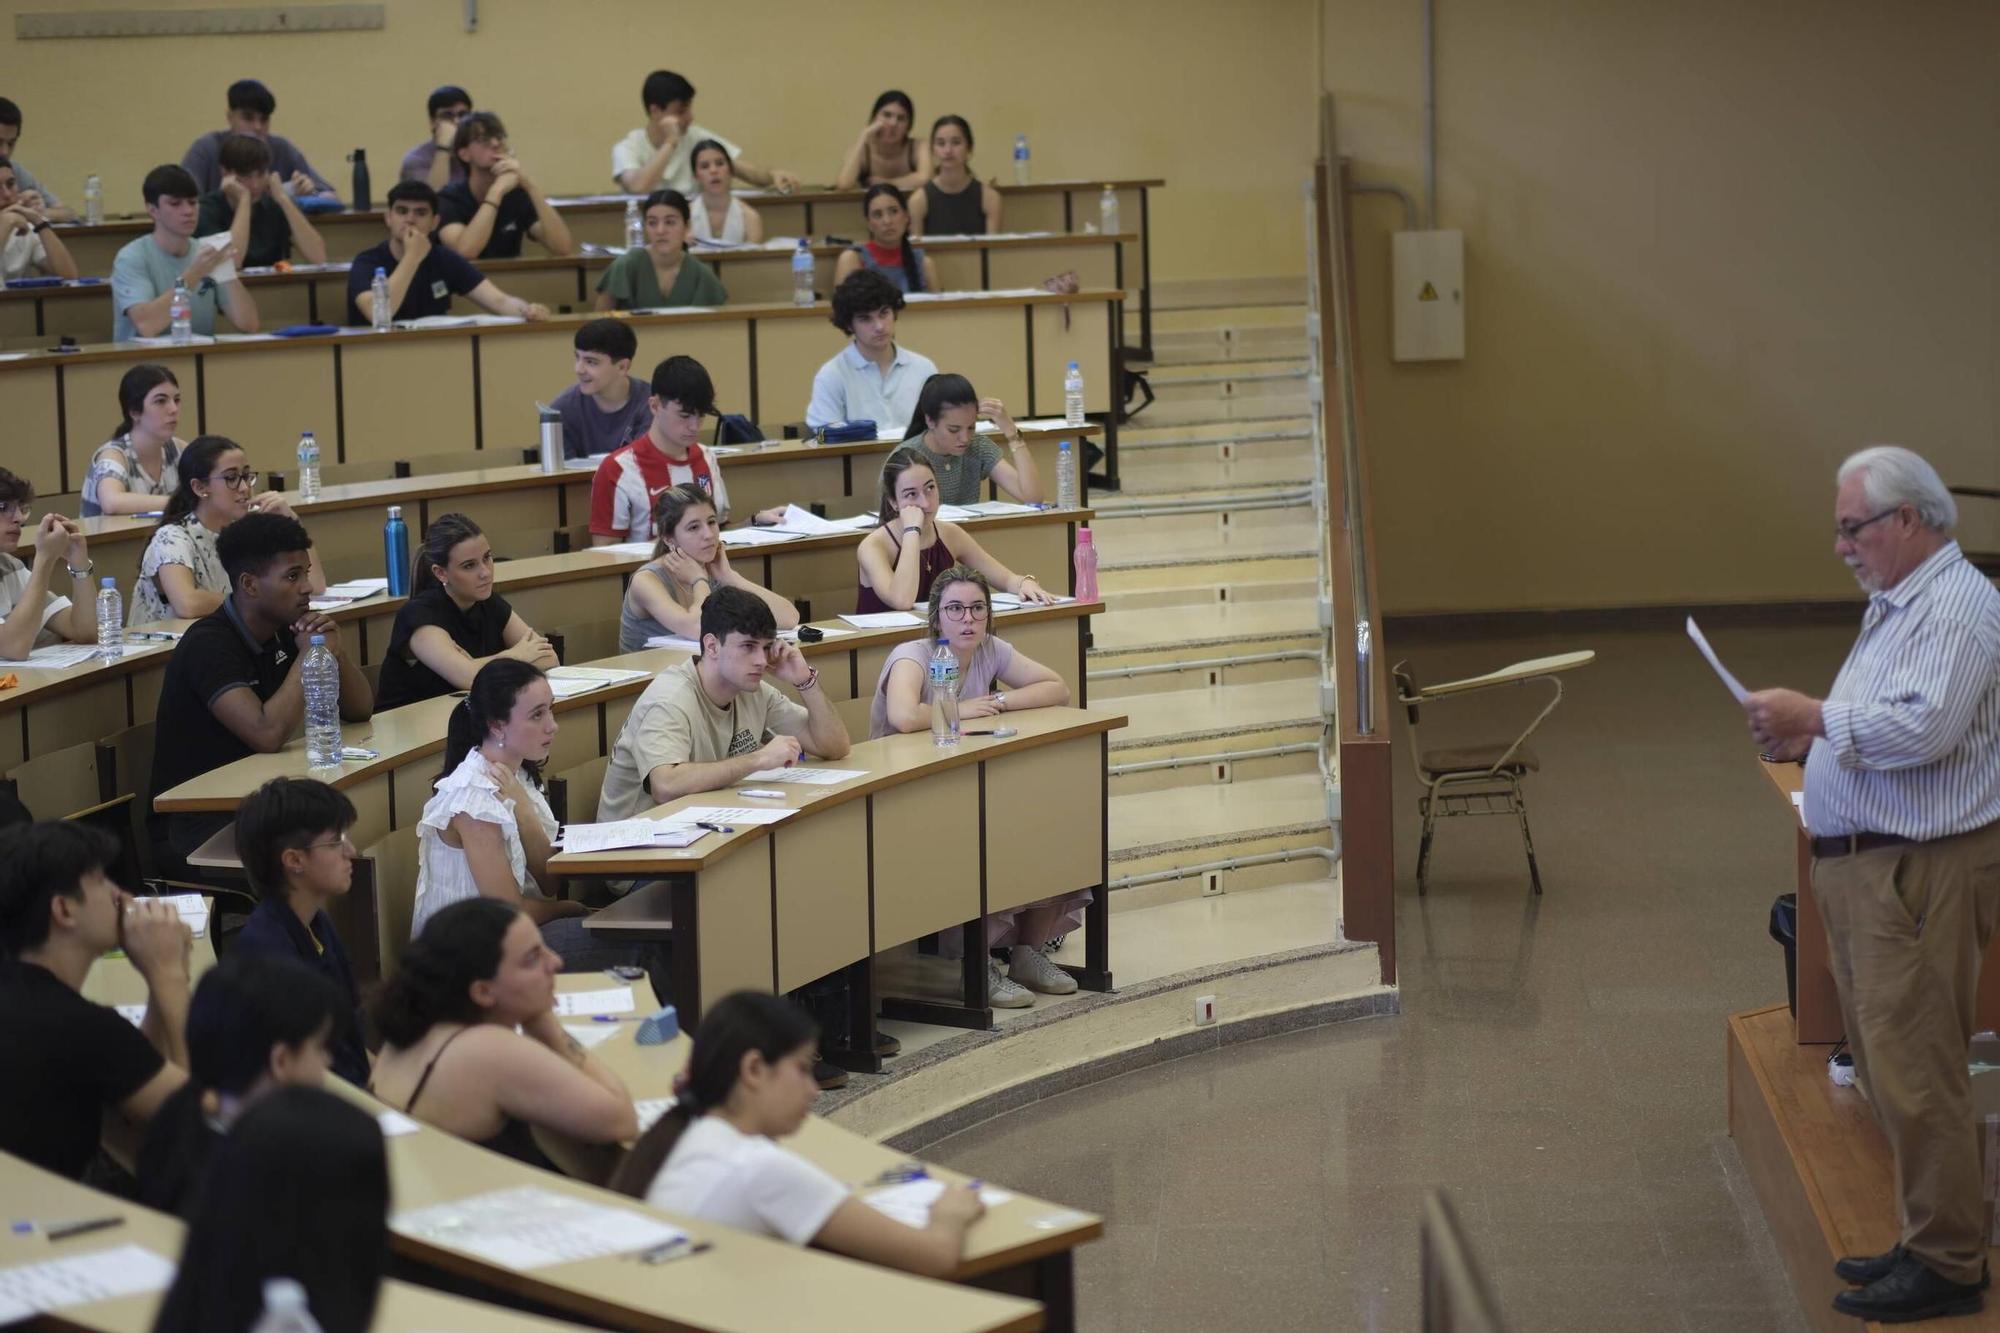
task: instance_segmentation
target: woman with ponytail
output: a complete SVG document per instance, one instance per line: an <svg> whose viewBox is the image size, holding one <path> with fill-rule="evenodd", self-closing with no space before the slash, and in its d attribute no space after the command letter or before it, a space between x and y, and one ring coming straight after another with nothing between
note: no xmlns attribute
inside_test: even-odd
<svg viewBox="0 0 2000 1333"><path fill-rule="evenodd" d="M174 435L180 416L181 394L176 375L165 365L141 364L128 369L117 387L122 420L93 456L83 487L81 506L82 517L156 512L162 507L162 499L178 488L178 459L188 445Z"/></svg>
<svg viewBox="0 0 2000 1333"><path fill-rule="evenodd" d="M730 565L713 497L694 485L677 485L662 491L654 501L653 528L656 538L651 559L631 576L621 609L620 652L642 651L653 637L674 635L700 642L701 609L712 592L723 586L737 587L767 603L780 630L797 628L798 609L788 600L744 577Z"/></svg>
<svg viewBox="0 0 2000 1333"><path fill-rule="evenodd" d="M854 273L865 269L879 273L903 293L934 291L938 288L935 264L924 251L909 244L910 217L904 192L891 184L871 185L862 198L870 239L840 254L834 275L836 285Z"/></svg>
<svg viewBox="0 0 2000 1333"><path fill-rule="evenodd" d="M397 614L380 674L376 708L380 711L467 689L481 666L502 656L547 669L559 664L549 641L527 624L495 590L493 549L477 524L464 514L446 513L428 525L413 561L409 598Z"/></svg>
<svg viewBox="0 0 2000 1333"><path fill-rule="evenodd" d="M179 457L177 484L143 556L128 615L128 624L137 625L174 618L197 619L219 609L231 588L215 544L221 530L253 510L296 518L282 494L270 492L252 498L259 475L238 443L221 435L198 436ZM317 551L309 557L310 589L323 593L326 583Z"/></svg>
<svg viewBox="0 0 2000 1333"><path fill-rule="evenodd" d="M922 452L938 478L941 503L967 506L981 501L984 482L988 476L1008 495L1020 503L1035 504L1042 500L1038 471L1017 427L1001 399L979 397L967 377L952 373L930 375L923 385L903 443ZM1006 452L978 430L979 418L988 417L1006 443Z"/></svg>
<svg viewBox="0 0 2000 1333"><path fill-rule="evenodd" d="M369 1088L378 1098L431 1125L516 1159L547 1168L551 1164L533 1137L537 1127L579 1143L610 1144L628 1141L637 1133L636 1109L622 1080L566 1032L554 1014L555 978L564 962L518 905L477 897L445 906L413 939L373 1004L375 1024L384 1041Z"/></svg>
<svg viewBox="0 0 2000 1333"><path fill-rule="evenodd" d="M967 1230L985 1211L978 1193L966 1185L951 1185L933 1202L927 1227L914 1230L859 1200L838 1180L775 1141L798 1131L819 1092L813 1073L818 1033L806 1013L774 995L743 991L726 996L708 1009L694 1037L687 1067L676 1081L677 1102L635 1145L611 1180L611 1188L674 1212L928 1276L945 1278L957 1271Z"/></svg>

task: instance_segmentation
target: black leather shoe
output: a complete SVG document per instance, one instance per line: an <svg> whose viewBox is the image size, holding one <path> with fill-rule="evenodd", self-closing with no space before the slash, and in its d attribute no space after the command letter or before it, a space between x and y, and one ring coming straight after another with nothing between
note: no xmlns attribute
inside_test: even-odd
<svg viewBox="0 0 2000 1333"><path fill-rule="evenodd" d="M1873 1283L1888 1275L1908 1252L1899 1245L1885 1253L1872 1256L1851 1256L1840 1258L1833 1267L1838 1277L1852 1285L1863 1286Z"/></svg>
<svg viewBox="0 0 2000 1333"><path fill-rule="evenodd" d="M902 1048L900 1040L878 1029L872 1032L872 1051L875 1056L885 1058L899 1054Z"/></svg>
<svg viewBox="0 0 2000 1333"><path fill-rule="evenodd" d="M848 1071L825 1060L815 1060L814 1075L818 1087L822 1090L833 1090L846 1086L849 1080Z"/></svg>
<svg viewBox="0 0 2000 1333"><path fill-rule="evenodd" d="M1904 1323L1952 1315L1974 1314L1983 1308L1982 1285L1953 1283L1929 1269L1919 1259L1906 1253L1886 1276L1862 1288L1837 1294L1832 1304L1837 1312L1881 1323Z"/></svg>

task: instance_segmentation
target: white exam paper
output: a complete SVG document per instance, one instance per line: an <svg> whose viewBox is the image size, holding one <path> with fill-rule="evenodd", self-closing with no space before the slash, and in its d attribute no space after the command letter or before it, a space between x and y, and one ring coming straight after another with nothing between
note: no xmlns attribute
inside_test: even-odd
<svg viewBox="0 0 2000 1333"><path fill-rule="evenodd" d="M0 660L0 669L64 669L80 665L93 659L99 650L95 644L52 644L31 649L30 658Z"/></svg>
<svg viewBox="0 0 2000 1333"><path fill-rule="evenodd" d="M401 1112L386 1107L377 1114L378 1124L384 1137L398 1137L418 1132L422 1127L419 1122Z"/></svg>
<svg viewBox="0 0 2000 1333"><path fill-rule="evenodd" d="M651 1128L675 1103L676 1099L672 1097L645 1099L634 1101L638 1117L639 1130L642 1134Z"/></svg>
<svg viewBox="0 0 2000 1333"><path fill-rule="evenodd" d="M11 1323L27 1314L130 1295L164 1290L174 1278L175 1263L138 1244L127 1244L108 1249L0 1269L0 1322Z"/></svg>
<svg viewBox="0 0 2000 1333"><path fill-rule="evenodd" d="M699 831L673 827L659 821L643 819L564 825L560 842L564 852L579 854L634 847L684 847L697 840Z"/></svg>
<svg viewBox="0 0 2000 1333"><path fill-rule="evenodd" d="M764 782L793 783L813 785L834 785L866 775L866 771L800 767L786 767L761 770L747 775L743 782Z"/></svg>
<svg viewBox="0 0 2000 1333"><path fill-rule="evenodd" d="M720 535L725 545L750 547L779 544L800 539L805 534L770 528L751 528L725 529Z"/></svg>
<svg viewBox="0 0 2000 1333"><path fill-rule="evenodd" d="M893 1219L913 1228L922 1229L928 1226L931 1205L944 1193L946 1182L932 1178L925 1178L888 1186L862 1196L863 1201ZM989 1209L1008 1202L1016 1197L1011 1191L983 1185L978 1192L982 1201Z"/></svg>
<svg viewBox="0 0 2000 1333"><path fill-rule="evenodd" d="M604 1042L617 1034L619 1025L594 1023L584 1024L572 1024L566 1023L561 1026L583 1048L592 1048Z"/></svg>
<svg viewBox="0 0 2000 1333"><path fill-rule="evenodd" d="M671 634L650 636L646 641L646 648L667 648L696 653L700 653L700 644L694 639Z"/></svg>
<svg viewBox="0 0 2000 1333"><path fill-rule="evenodd" d="M722 826L765 825L778 822L796 812L792 809L694 806L671 812L664 817L668 823L686 827L706 823Z"/></svg>
<svg viewBox="0 0 2000 1333"><path fill-rule="evenodd" d="M1721 662L1709 642L1696 623L1693 617L1689 616L1686 621L1686 631L1704 658L1729 690L1738 704L1744 700L1748 692L1740 682Z"/></svg>
<svg viewBox="0 0 2000 1333"><path fill-rule="evenodd" d="M400 1233L474 1255L504 1267L527 1271L559 1263L645 1250L685 1239L685 1232L640 1212L603 1205L535 1185L497 1191L397 1214L390 1224Z"/></svg>
<svg viewBox="0 0 2000 1333"><path fill-rule="evenodd" d="M840 619L849 624L863 629L921 627L927 623L923 617L904 611L888 611L873 613L849 613L840 615Z"/></svg>
<svg viewBox="0 0 2000 1333"><path fill-rule="evenodd" d="M634 994L630 986L586 991L559 992L555 999L554 1012L560 1017L572 1017L635 1012Z"/></svg>

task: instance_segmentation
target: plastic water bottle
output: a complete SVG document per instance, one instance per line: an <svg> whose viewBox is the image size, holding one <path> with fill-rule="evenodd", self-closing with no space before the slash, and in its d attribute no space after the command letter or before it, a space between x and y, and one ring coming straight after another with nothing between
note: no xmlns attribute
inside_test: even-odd
<svg viewBox="0 0 2000 1333"><path fill-rule="evenodd" d="M98 657L107 660L116 660L122 657L125 648L123 603L115 577L103 577L100 581L100 589L96 598Z"/></svg>
<svg viewBox="0 0 2000 1333"><path fill-rule="evenodd" d="M102 225L103 219L103 190L101 177L94 173L86 177L84 189L85 221L87 225L94 226Z"/></svg>
<svg viewBox="0 0 2000 1333"><path fill-rule="evenodd" d="M939 637L928 664L929 691L931 698L931 729L934 745L944 748L958 744L961 738L958 695L960 680L958 663L946 639Z"/></svg>
<svg viewBox="0 0 2000 1333"><path fill-rule="evenodd" d="M1014 142L1013 159L1015 182L1018 186L1029 184L1030 174L1030 153L1028 136L1024 133L1017 135Z"/></svg>
<svg viewBox="0 0 2000 1333"><path fill-rule="evenodd" d="M193 336L191 295L183 277L177 275L170 299L170 328L171 342L176 345L191 345Z"/></svg>
<svg viewBox="0 0 2000 1333"><path fill-rule="evenodd" d="M341 729L339 709L341 675L338 661L326 646L323 635L315 634L300 665L305 703L306 745L309 768L337 767L341 761Z"/></svg>
<svg viewBox="0 0 2000 1333"><path fill-rule="evenodd" d="M1062 440L1059 445L1056 473L1057 508L1066 510L1078 508L1078 479L1076 457L1070 440Z"/></svg>
<svg viewBox="0 0 2000 1333"><path fill-rule="evenodd" d="M1074 576L1073 593L1078 602L1091 603L1099 599L1098 578L1098 557L1091 530L1086 524L1077 528L1077 540L1073 557Z"/></svg>
<svg viewBox="0 0 2000 1333"><path fill-rule="evenodd" d="M409 579L411 568L408 531L400 506L389 506L384 529L384 550L388 595L398 597L409 595Z"/></svg>
<svg viewBox="0 0 2000 1333"><path fill-rule="evenodd" d="M324 1333L310 1312L304 1288L294 1279L283 1277L267 1278L263 1284L263 1310L249 1333Z"/></svg>
<svg viewBox="0 0 2000 1333"><path fill-rule="evenodd" d="M391 330L394 312L391 307L389 280L383 267L376 267L371 285L372 325L375 332L386 332Z"/></svg>
<svg viewBox="0 0 2000 1333"><path fill-rule="evenodd" d="M624 230L625 246L629 249L642 249L645 244L644 225L639 203L635 198L627 202L624 214Z"/></svg>
<svg viewBox="0 0 2000 1333"><path fill-rule="evenodd" d="M801 237L792 259L793 287L793 299L795 306L807 307L814 304L815 297L814 288L815 274L814 261L808 238Z"/></svg>
<svg viewBox="0 0 2000 1333"><path fill-rule="evenodd" d="M313 431L307 430L300 435L296 453L298 478L298 492L303 500L310 501L318 499L320 491L320 450Z"/></svg>
<svg viewBox="0 0 2000 1333"><path fill-rule="evenodd" d="M1120 233L1119 201L1116 193L1111 185L1105 184L1100 199L1100 230L1103 235L1115 235Z"/></svg>
<svg viewBox="0 0 2000 1333"><path fill-rule="evenodd" d="M1086 424L1084 382L1077 360L1070 360L1064 377L1065 423L1075 428Z"/></svg>

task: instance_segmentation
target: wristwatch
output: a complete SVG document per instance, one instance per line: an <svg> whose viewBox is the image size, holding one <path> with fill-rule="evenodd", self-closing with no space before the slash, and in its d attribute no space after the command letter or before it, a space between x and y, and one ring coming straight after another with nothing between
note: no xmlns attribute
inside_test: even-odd
<svg viewBox="0 0 2000 1333"><path fill-rule="evenodd" d="M89 577L94 570L95 564L93 557L82 570L77 569L68 565L65 560L65 569L72 579Z"/></svg>

